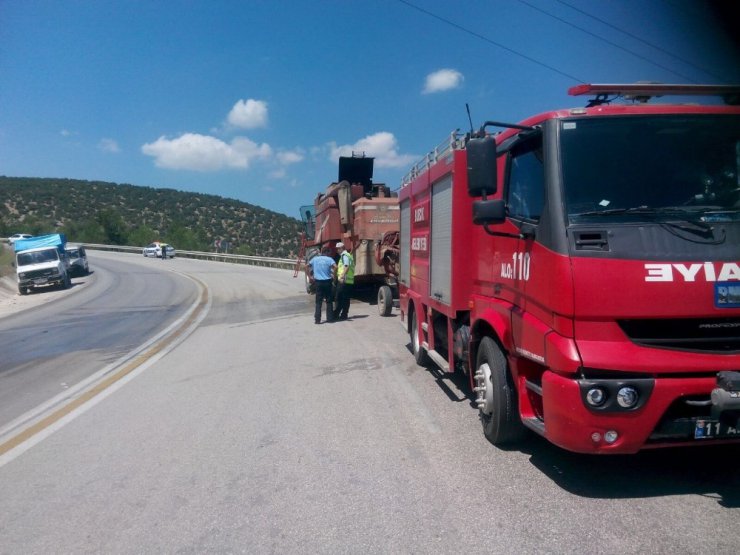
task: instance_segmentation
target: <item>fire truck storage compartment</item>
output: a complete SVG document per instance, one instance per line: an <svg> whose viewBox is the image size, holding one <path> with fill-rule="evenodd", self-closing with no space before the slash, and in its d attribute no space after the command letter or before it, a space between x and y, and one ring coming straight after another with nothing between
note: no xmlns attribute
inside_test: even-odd
<svg viewBox="0 0 740 555"><path fill-rule="evenodd" d="M431 215L430 286L431 297L447 305L451 304L452 238L451 234L452 208L452 174L449 174L432 184Z"/></svg>
<svg viewBox="0 0 740 555"><path fill-rule="evenodd" d="M410 202L408 199L400 204L400 244L406 246L410 245L411 229L411 218ZM410 248L402 248L400 254L400 270L399 281L408 287L410 284Z"/></svg>
<svg viewBox="0 0 740 555"><path fill-rule="evenodd" d="M401 203L401 263L400 282L421 296L423 304L431 303L432 307L451 318L455 318L457 313L469 310L468 300L472 291L471 249L475 248L473 241L473 226L461 223L469 219L472 212L472 200L468 195L466 179L466 161L461 142L451 141L442 151L439 157L416 168L414 174L409 176L399 195Z"/></svg>

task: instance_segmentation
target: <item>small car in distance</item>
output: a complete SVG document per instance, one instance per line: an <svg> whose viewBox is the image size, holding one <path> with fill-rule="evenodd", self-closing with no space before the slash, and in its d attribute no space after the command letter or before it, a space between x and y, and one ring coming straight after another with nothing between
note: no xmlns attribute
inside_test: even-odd
<svg viewBox="0 0 740 555"><path fill-rule="evenodd" d="M143 256L148 257L162 258L162 250L164 247L166 258L175 258L175 249L170 245L166 243L157 242L153 242L143 248Z"/></svg>
<svg viewBox="0 0 740 555"><path fill-rule="evenodd" d="M22 233L16 233L8 238L8 242L10 245L14 245L15 241L22 239L28 239L34 237L30 234Z"/></svg>
<svg viewBox="0 0 740 555"><path fill-rule="evenodd" d="M70 271L71 275L89 275L89 266L84 246L80 245L67 245L65 250L68 258Z"/></svg>

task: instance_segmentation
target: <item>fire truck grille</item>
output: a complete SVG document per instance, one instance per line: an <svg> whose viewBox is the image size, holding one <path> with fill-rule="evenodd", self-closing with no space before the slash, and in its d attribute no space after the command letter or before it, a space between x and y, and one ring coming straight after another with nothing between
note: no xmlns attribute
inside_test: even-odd
<svg viewBox="0 0 740 555"><path fill-rule="evenodd" d="M736 317L723 318L668 319L662 320L619 320L618 324L631 341L639 345L660 348L705 352L731 353L740 352L740 318Z"/></svg>

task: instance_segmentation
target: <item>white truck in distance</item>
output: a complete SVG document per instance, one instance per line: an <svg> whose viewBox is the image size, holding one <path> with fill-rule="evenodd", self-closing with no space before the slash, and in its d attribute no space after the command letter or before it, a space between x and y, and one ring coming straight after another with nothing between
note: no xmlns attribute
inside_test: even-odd
<svg viewBox="0 0 740 555"><path fill-rule="evenodd" d="M52 285L57 285L65 289L71 287L71 282L68 259L65 252L66 238L62 233L16 240L14 243L16 271L19 295L25 295L33 288Z"/></svg>

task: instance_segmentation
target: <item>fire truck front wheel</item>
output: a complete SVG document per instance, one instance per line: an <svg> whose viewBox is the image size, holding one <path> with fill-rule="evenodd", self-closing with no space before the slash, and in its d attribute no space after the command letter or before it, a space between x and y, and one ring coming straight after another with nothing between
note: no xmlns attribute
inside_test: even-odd
<svg viewBox="0 0 740 555"><path fill-rule="evenodd" d="M483 337L478 351L475 377L475 393L485 437L494 445L503 445L515 443L523 438L525 431L518 412L516 392L511 376L508 370L506 359L498 344L491 337Z"/></svg>

